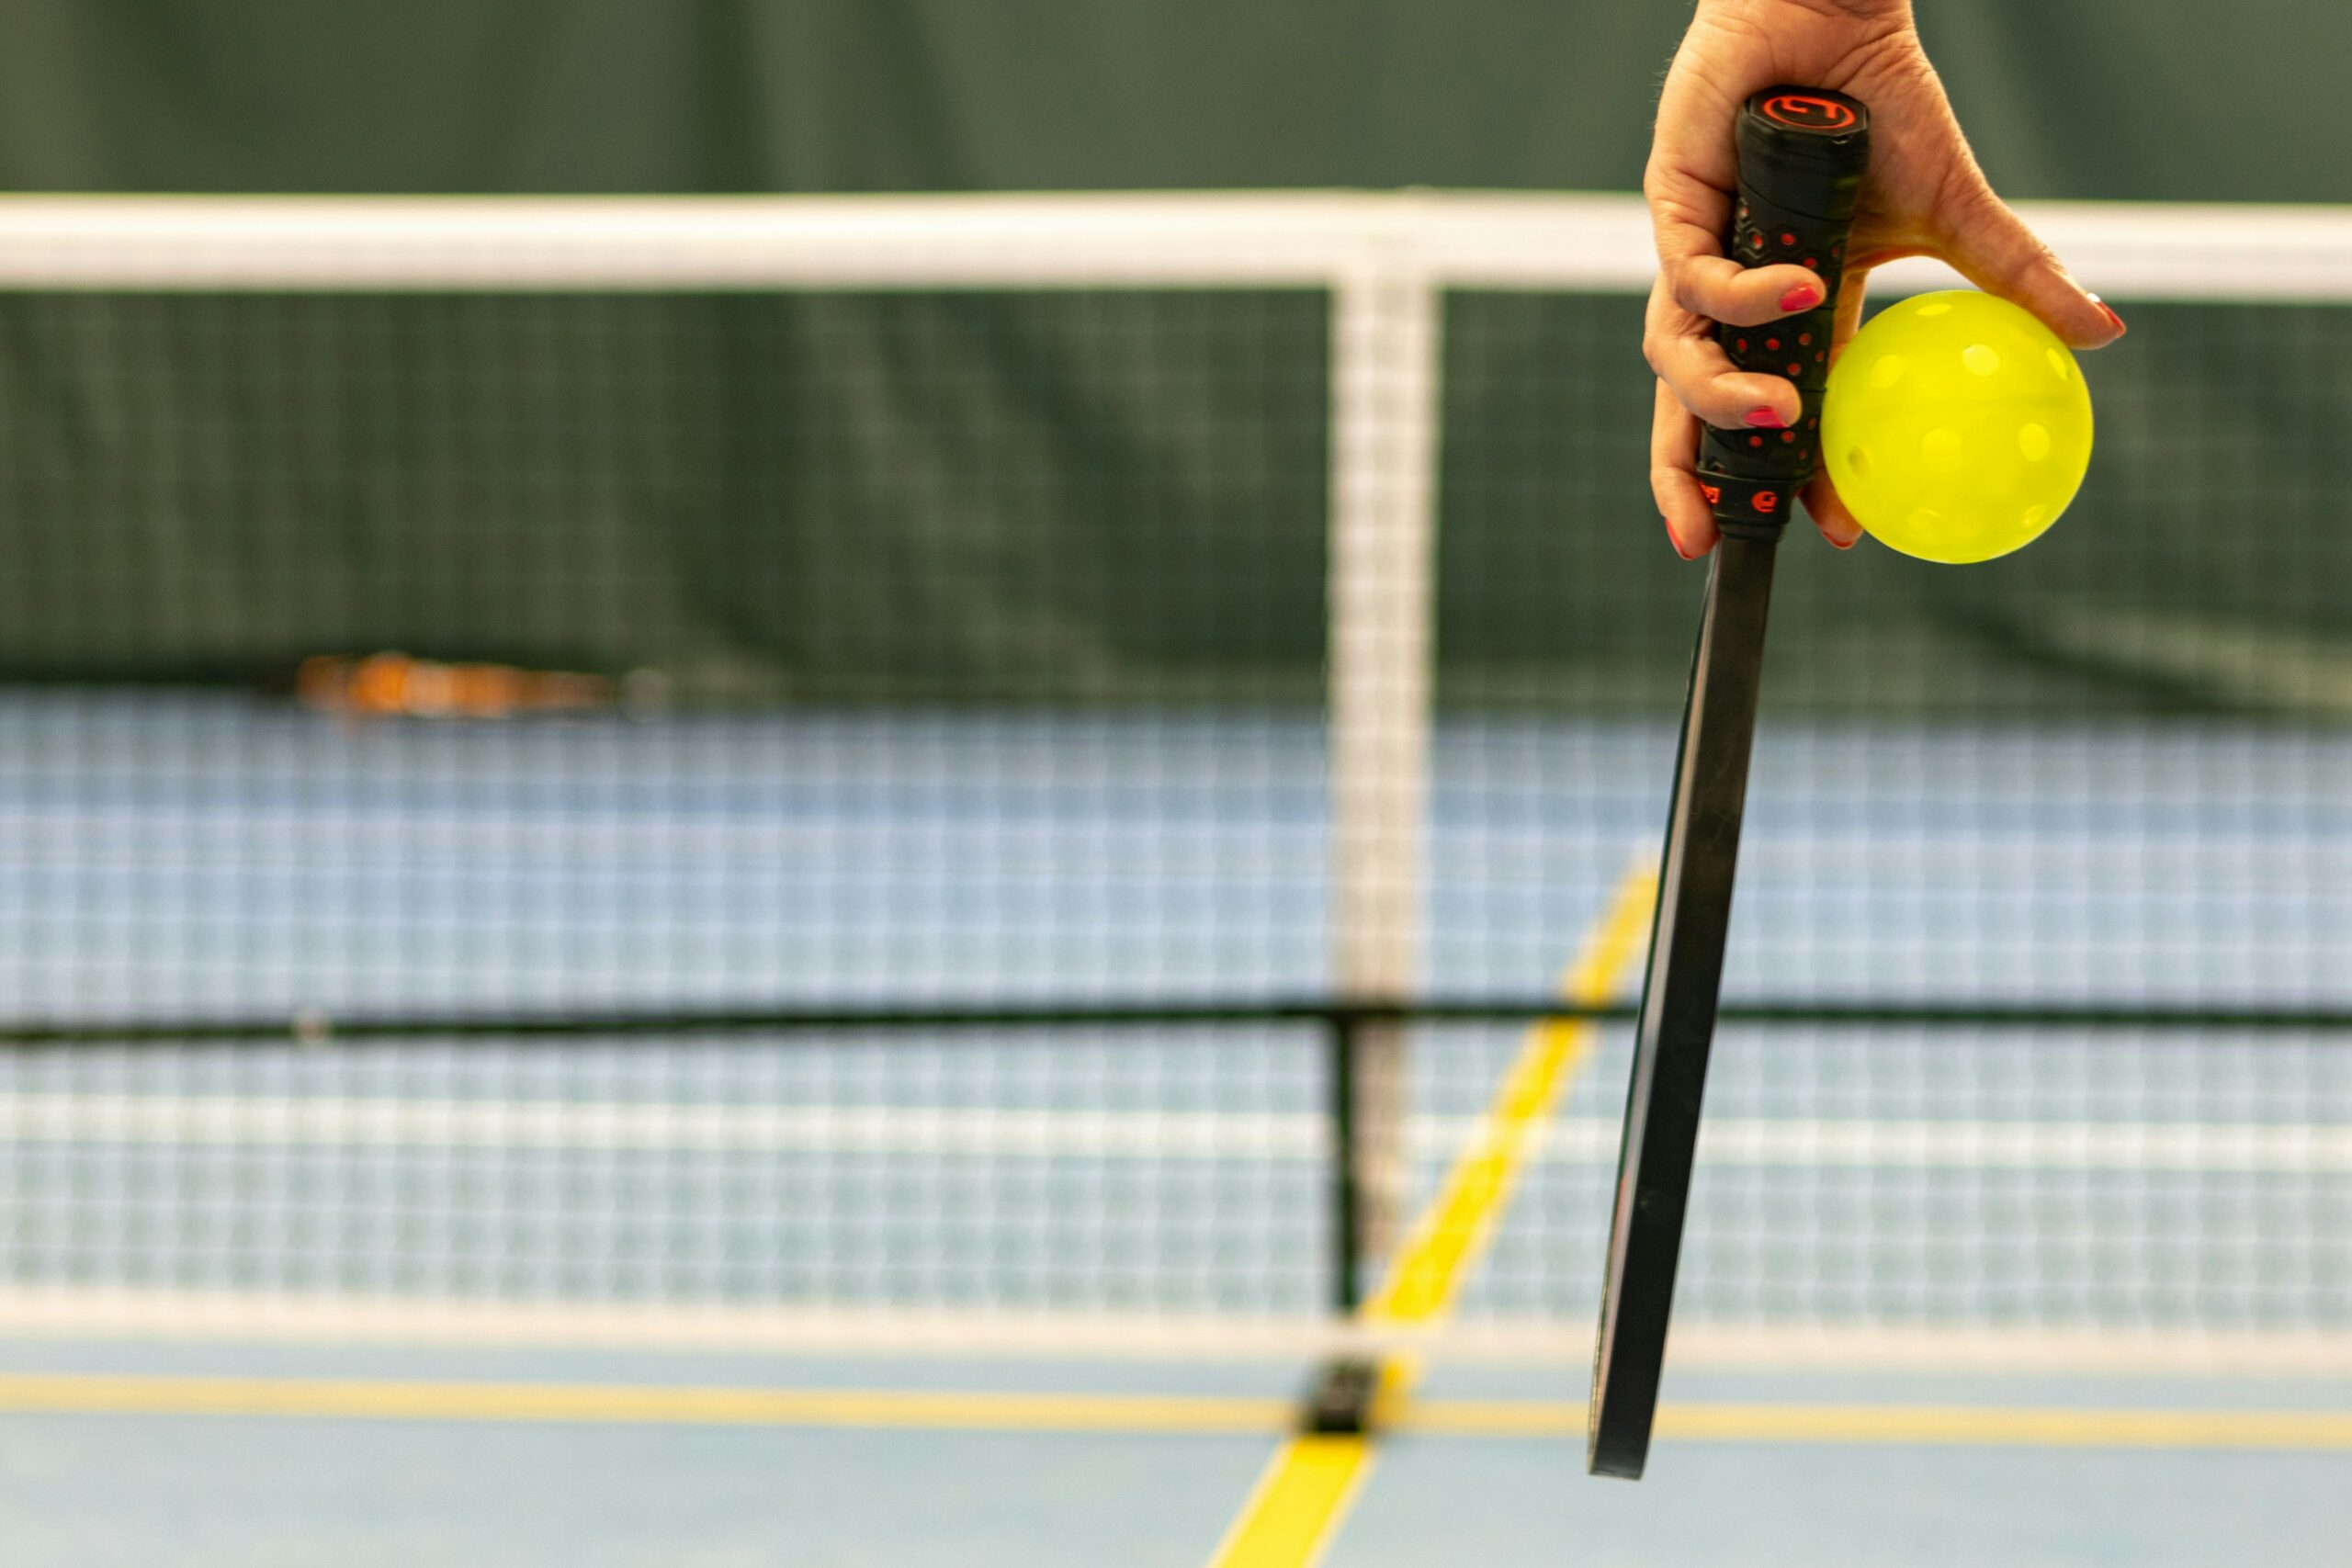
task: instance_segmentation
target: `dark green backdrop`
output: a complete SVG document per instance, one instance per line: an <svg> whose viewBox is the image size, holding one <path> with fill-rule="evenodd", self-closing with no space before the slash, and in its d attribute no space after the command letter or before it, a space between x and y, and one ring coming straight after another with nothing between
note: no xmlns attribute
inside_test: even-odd
<svg viewBox="0 0 2352 1568"><path fill-rule="evenodd" d="M0 4L0 186L40 189L451 191L850 190L1321 185L1626 188L1636 183L1654 85L1689 8L1671 0L6 0ZM2352 201L2342 98L2352 6L2327 0L1918 0L1923 28L1989 168L2012 195L2040 197Z"/></svg>

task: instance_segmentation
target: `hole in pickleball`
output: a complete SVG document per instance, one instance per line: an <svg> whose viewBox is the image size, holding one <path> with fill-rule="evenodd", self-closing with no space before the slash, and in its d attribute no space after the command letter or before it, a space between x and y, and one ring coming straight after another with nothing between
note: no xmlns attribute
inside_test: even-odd
<svg viewBox="0 0 2352 1568"><path fill-rule="evenodd" d="M2018 434L2018 444L2020 453L2028 461L2038 462L2045 458L2051 448L2051 436L2047 429L2038 423L2027 423L2021 426Z"/></svg>
<svg viewBox="0 0 2352 1568"><path fill-rule="evenodd" d="M1855 446L1847 452L1847 465L1857 479L1868 479L1871 468L1871 461L1867 449Z"/></svg>
<svg viewBox="0 0 2352 1568"><path fill-rule="evenodd" d="M2069 379L2072 368L2067 355L2059 350L2052 348L2046 351L2047 359L2052 368L2062 382Z"/></svg>
<svg viewBox="0 0 2352 1568"><path fill-rule="evenodd" d="M1872 389L1883 390L1893 388L1904 376L1906 365L1901 355L1889 354L1881 357L1871 366L1870 378Z"/></svg>
<svg viewBox="0 0 2352 1568"><path fill-rule="evenodd" d="M1973 344L1963 349L1962 355L1963 364L1968 370L1980 377L1990 377L2000 369L2001 362L1999 354L1988 344Z"/></svg>
<svg viewBox="0 0 2352 1568"><path fill-rule="evenodd" d="M1929 468L1943 471L1949 471L1957 468L1962 455L1962 438L1958 431L1949 428L1939 428L1928 432L1921 440L1921 456Z"/></svg>
<svg viewBox="0 0 2352 1568"><path fill-rule="evenodd" d="M2041 529L2047 518L2047 509L2044 505L2037 503L2027 507L2022 515L2022 526L2029 531Z"/></svg>
<svg viewBox="0 0 2352 1568"><path fill-rule="evenodd" d="M1951 307L1949 301L1931 301L1919 307L1917 314L1922 317L1934 317L1949 312Z"/></svg>

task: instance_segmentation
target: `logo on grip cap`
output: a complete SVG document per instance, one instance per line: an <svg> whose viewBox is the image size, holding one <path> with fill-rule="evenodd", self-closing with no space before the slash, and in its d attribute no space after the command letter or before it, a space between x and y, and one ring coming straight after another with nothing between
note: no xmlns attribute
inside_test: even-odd
<svg viewBox="0 0 2352 1568"><path fill-rule="evenodd" d="M1815 131L1836 132L1853 129L1859 121L1852 107L1826 97L1805 94L1785 93L1773 96L1763 103L1760 110L1768 118L1790 127Z"/></svg>

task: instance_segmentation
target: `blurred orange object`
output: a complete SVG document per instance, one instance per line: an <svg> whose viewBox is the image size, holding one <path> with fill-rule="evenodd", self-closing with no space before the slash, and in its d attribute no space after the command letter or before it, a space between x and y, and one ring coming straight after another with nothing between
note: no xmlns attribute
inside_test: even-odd
<svg viewBox="0 0 2352 1568"><path fill-rule="evenodd" d="M601 676L562 671L542 671L493 664L455 664L413 658L396 651L357 658L321 655L304 659L296 673L297 700L314 711L347 716L486 720L606 708L617 703L616 683Z"/></svg>

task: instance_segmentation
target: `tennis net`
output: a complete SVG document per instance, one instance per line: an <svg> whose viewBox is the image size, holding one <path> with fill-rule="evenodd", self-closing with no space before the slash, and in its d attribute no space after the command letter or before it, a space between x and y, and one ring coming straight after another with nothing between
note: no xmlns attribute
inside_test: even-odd
<svg viewBox="0 0 2352 1568"><path fill-rule="evenodd" d="M1656 846L1698 581L1663 546L1645 491L1645 221L1630 198L1309 195L627 201L7 200L0 219L0 1322L916 1341L1291 1343L1327 1333L1464 1142L1590 926ZM2352 214L2073 207L2034 216L2135 331L2090 364L2102 446L2076 510L2031 551L1965 571L1791 544L1783 570L1719 1066L1677 1342L2222 1346L2345 1355L2352 1314L2352 640L2335 590L2352 564L2329 459L2352 395ZM1581 1359L1589 1342L1625 1043L1601 1028L1462 1303L1460 1337Z"/></svg>

